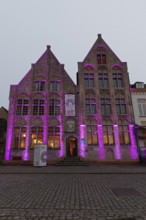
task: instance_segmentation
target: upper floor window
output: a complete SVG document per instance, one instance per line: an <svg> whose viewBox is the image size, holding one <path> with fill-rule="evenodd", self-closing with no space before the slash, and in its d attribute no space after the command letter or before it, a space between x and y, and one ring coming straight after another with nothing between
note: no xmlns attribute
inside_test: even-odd
<svg viewBox="0 0 146 220"><path fill-rule="evenodd" d="M50 91L60 91L60 81L51 81L50 84Z"/></svg>
<svg viewBox="0 0 146 220"><path fill-rule="evenodd" d="M122 88L123 87L123 83L122 74L120 73L113 73L113 83L115 88Z"/></svg>
<svg viewBox="0 0 146 220"><path fill-rule="evenodd" d="M95 98L86 98L85 102L86 104L86 114L96 114L96 103Z"/></svg>
<svg viewBox="0 0 146 220"><path fill-rule="evenodd" d="M97 54L97 63L100 64L106 64L106 54Z"/></svg>
<svg viewBox="0 0 146 220"><path fill-rule="evenodd" d="M105 114L106 115L111 114L111 104L110 99L102 98L101 98L101 114Z"/></svg>
<svg viewBox="0 0 146 220"><path fill-rule="evenodd" d="M139 114L141 116L146 116L146 99L139 99L137 100L138 104Z"/></svg>
<svg viewBox="0 0 146 220"><path fill-rule="evenodd" d="M33 102L33 115L44 115L44 99L34 99Z"/></svg>
<svg viewBox="0 0 146 220"><path fill-rule="evenodd" d="M126 106L125 99L116 99L116 110L117 114L126 114Z"/></svg>
<svg viewBox="0 0 146 220"><path fill-rule="evenodd" d="M136 88L144 88L144 83L142 82L137 82L136 84Z"/></svg>
<svg viewBox="0 0 146 220"><path fill-rule="evenodd" d="M45 82L43 81L35 81L34 84L34 91L44 91L45 89Z"/></svg>
<svg viewBox="0 0 146 220"><path fill-rule="evenodd" d="M85 88L93 88L94 86L94 74L92 73L86 73L84 74Z"/></svg>
<svg viewBox="0 0 146 220"><path fill-rule="evenodd" d="M108 74L106 73L99 73L99 87L102 88L108 88Z"/></svg>
<svg viewBox="0 0 146 220"><path fill-rule="evenodd" d="M18 99L17 101L16 114L19 115L27 115L28 113L28 99Z"/></svg>
<svg viewBox="0 0 146 220"><path fill-rule="evenodd" d="M49 115L60 115L60 100L58 99L50 99L49 104Z"/></svg>
<svg viewBox="0 0 146 220"><path fill-rule="evenodd" d="M34 145L37 144L42 144L43 142L43 127L37 126L36 127L32 127L31 130L31 148L34 148Z"/></svg>
<svg viewBox="0 0 146 220"><path fill-rule="evenodd" d="M14 129L13 144L13 149L25 149L26 143L26 127L15 127Z"/></svg>

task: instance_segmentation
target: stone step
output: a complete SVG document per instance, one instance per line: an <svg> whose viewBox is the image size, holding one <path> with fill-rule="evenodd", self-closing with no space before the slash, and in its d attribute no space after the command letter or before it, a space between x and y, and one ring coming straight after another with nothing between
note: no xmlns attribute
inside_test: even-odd
<svg viewBox="0 0 146 220"><path fill-rule="evenodd" d="M69 157L71 158L66 158L63 160L57 163L56 166L87 166L89 165L85 162L80 160L80 158L76 157Z"/></svg>

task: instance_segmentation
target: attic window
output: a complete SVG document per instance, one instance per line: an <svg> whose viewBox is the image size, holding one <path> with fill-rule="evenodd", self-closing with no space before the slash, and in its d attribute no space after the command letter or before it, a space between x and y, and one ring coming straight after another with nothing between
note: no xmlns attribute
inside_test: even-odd
<svg viewBox="0 0 146 220"><path fill-rule="evenodd" d="M34 91L44 91L45 89L45 82L43 81L35 81L34 84Z"/></svg>

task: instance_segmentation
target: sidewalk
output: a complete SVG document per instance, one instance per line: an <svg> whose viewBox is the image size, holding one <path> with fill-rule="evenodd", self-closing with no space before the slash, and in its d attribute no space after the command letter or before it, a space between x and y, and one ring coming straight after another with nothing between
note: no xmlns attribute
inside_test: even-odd
<svg viewBox="0 0 146 220"><path fill-rule="evenodd" d="M70 166L64 167L66 166L61 166L49 165L45 167L34 167L31 165L18 165L14 166L6 165L0 165L0 174L146 174L146 165L136 164L113 164L115 165L108 164L104 165L98 165L80 166Z"/></svg>

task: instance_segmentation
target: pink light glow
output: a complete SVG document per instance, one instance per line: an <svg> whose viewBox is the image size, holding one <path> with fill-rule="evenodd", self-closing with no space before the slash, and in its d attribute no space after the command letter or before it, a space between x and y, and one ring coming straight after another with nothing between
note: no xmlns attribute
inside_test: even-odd
<svg viewBox="0 0 146 220"><path fill-rule="evenodd" d="M131 144L130 149L131 158L134 160L138 159L138 155L136 143L134 132L133 129L134 131L134 125L130 125L129 127L130 133Z"/></svg>
<svg viewBox="0 0 146 220"><path fill-rule="evenodd" d="M105 158L105 151L103 143L103 134L102 125L98 125L98 133L99 147L98 151L99 157L100 160L104 160Z"/></svg>
<svg viewBox="0 0 146 220"><path fill-rule="evenodd" d="M92 64L85 64L84 67L90 67L94 69L95 69L95 66Z"/></svg>
<svg viewBox="0 0 146 220"><path fill-rule="evenodd" d="M117 67L122 68L121 64L114 64L113 63L112 68Z"/></svg>
<svg viewBox="0 0 146 220"><path fill-rule="evenodd" d="M85 157L86 143L86 125L80 125L80 156Z"/></svg>
<svg viewBox="0 0 146 220"><path fill-rule="evenodd" d="M118 125L114 125L114 130L115 144L115 156L117 160L120 160L121 158L120 144L119 138L119 134Z"/></svg>

